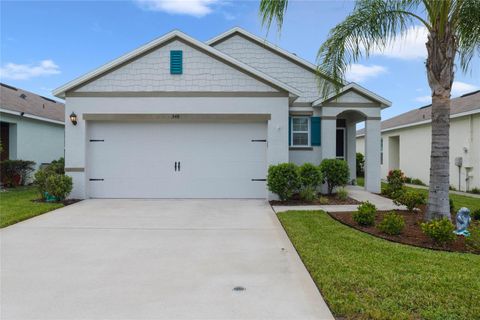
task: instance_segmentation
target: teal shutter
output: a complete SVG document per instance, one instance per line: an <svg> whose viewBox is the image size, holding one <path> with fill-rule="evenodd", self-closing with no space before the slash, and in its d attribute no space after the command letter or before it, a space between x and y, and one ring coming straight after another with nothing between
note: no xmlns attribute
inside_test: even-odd
<svg viewBox="0 0 480 320"><path fill-rule="evenodd" d="M311 117L311 145L314 146L320 146L321 144L321 118L319 117Z"/></svg>
<svg viewBox="0 0 480 320"><path fill-rule="evenodd" d="M180 50L174 50L170 51L170 73L173 74L182 74L183 72L183 52Z"/></svg>
<svg viewBox="0 0 480 320"><path fill-rule="evenodd" d="M292 125L292 119L290 116L288 119L289 124L288 122L288 144L290 147L291 143L291 133L292 127L291 129Z"/></svg>

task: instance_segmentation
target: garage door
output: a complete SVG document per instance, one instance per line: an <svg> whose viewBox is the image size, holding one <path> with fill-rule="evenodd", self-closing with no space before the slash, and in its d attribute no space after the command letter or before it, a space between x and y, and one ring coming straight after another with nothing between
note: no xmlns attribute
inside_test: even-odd
<svg viewBox="0 0 480 320"><path fill-rule="evenodd" d="M266 162L266 150L267 122L237 123L163 123L147 122L137 123L88 121L88 147L87 170L89 196L93 198L266 198L265 180L267 167Z"/></svg>

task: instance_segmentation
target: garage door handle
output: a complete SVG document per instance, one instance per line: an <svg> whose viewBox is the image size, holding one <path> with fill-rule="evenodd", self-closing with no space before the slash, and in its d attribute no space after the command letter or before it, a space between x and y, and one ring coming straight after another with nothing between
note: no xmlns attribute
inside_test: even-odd
<svg viewBox="0 0 480 320"><path fill-rule="evenodd" d="M181 167L180 166L180 160L178 163L178 170L179 172Z"/></svg>
<svg viewBox="0 0 480 320"><path fill-rule="evenodd" d="M175 162L175 168L174 166L176 172L177 170L177 162Z"/></svg>

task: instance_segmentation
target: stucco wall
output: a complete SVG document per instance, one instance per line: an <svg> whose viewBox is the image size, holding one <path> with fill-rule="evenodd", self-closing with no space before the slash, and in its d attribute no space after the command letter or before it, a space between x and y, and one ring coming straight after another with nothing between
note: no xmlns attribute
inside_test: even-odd
<svg viewBox="0 0 480 320"><path fill-rule="evenodd" d="M217 92L226 91L236 91L275 92L276 90L262 82L257 80L246 74L180 41L176 40L145 55L87 84L76 90L78 92L108 92L131 91L158 91L162 92L195 91L213 91ZM170 50L183 50L183 75L170 75Z"/></svg>
<svg viewBox="0 0 480 320"><path fill-rule="evenodd" d="M424 182L428 184L429 180L431 140L431 124L425 124L386 132L382 134L383 142L383 164L381 168L382 177L386 177L389 170L389 137L399 137L400 163L400 168L407 176L420 179ZM456 157L463 157L464 166L461 171L461 190L465 191L466 185L466 174L465 165L474 167L470 173L473 177L470 181L470 189L474 187L480 187L480 114L456 118L452 118L450 124L450 184L458 189L458 183L459 173L454 161ZM357 138L357 151L364 153L364 138ZM468 152L464 152L464 147L468 148Z"/></svg>
<svg viewBox="0 0 480 320"><path fill-rule="evenodd" d="M181 97L124 97L120 98L104 97L66 97L66 116L73 111L78 115L79 122L75 127L68 121L66 127L66 167L73 168L85 168L86 172L69 172L68 174L73 177L74 187L71 198L83 198L88 197L88 191L85 187L88 174L88 165L85 154L86 142L86 133L88 122L82 119L82 113L211 113L267 113L272 116L268 123L268 140L267 161L269 165L288 161L288 97L199 97L195 98Z"/></svg>
<svg viewBox="0 0 480 320"><path fill-rule="evenodd" d="M220 43L213 46L217 49L267 74L302 91L303 94L296 100L296 103L307 102L311 102L315 100L320 96L317 79L315 73L304 68L278 55L239 35L235 35Z"/></svg>
<svg viewBox="0 0 480 320"><path fill-rule="evenodd" d="M10 123L15 125L14 134L16 137L16 143L11 135L10 155L11 159L31 160L36 162L36 168L43 163L49 163L52 161L64 156L64 126L62 125L3 113L1 113L1 121ZM13 133L11 129L10 135Z"/></svg>

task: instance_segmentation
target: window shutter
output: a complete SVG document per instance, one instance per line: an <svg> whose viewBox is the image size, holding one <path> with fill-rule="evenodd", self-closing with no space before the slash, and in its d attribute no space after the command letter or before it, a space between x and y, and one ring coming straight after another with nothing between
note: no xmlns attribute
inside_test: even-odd
<svg viewBox="0 0 480 320"><path fill-rule="evenodd" d="M170 73L173 74L182 74L183 72L183 52L180 50L174 50L170 51Z"/></svg>
<svg viewBox="0 0 480 320"><path fill-rule="evenodd" d="M291 143L291 137L292 123L292 119L290 116L288 119L288 144L290 147Z"/></svg>
<svg viewBox="0 0 480 320"><path fill-rule="evenodd" d="M311 145L314 146L320 146L321 144L321 121L320 117L311 117Z"/></svg>

